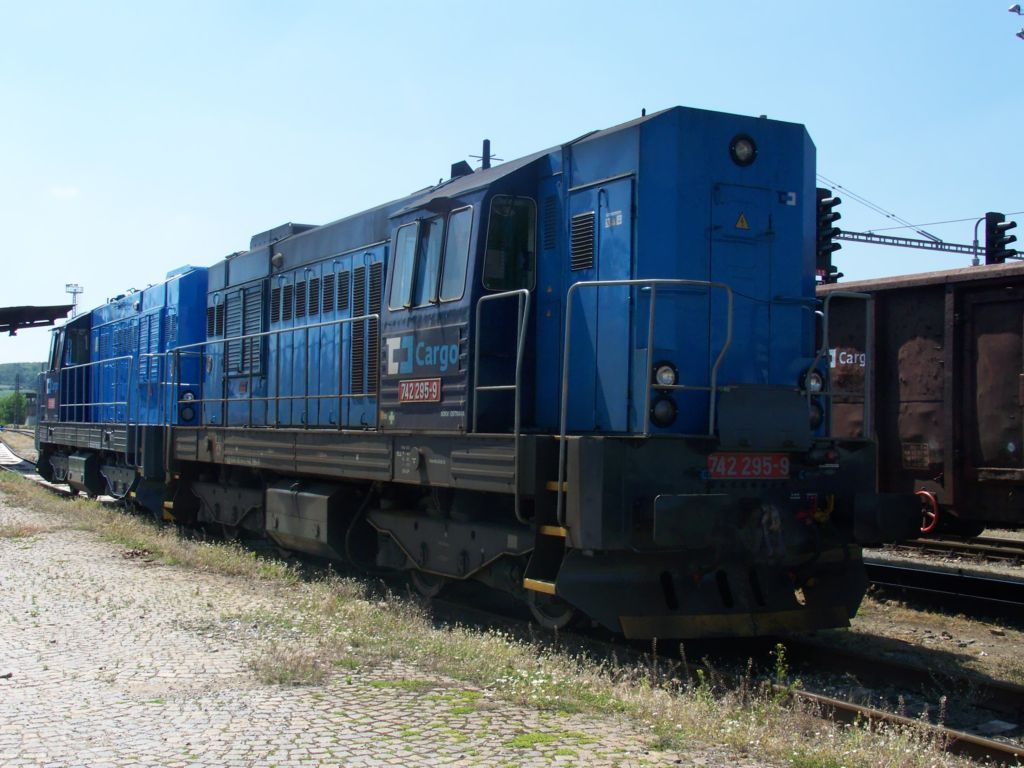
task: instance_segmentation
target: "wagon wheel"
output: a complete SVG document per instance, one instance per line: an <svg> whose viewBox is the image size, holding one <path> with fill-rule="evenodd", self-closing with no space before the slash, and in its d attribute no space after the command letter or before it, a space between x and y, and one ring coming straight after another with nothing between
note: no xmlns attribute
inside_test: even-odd
<svg viewBox="0 0 1024 768"><path fill-rule="evenodd" d="M577 619L578 613L575 608L557 596L530 590L527 594L527 602L534 619L544 628L550 630L561 630Z"/></svg>
<svg viewBox="0 0 1024 768"><path fill-rule="evenodd" d="M922 499L922 523L919 530L923 533L931 533L936 529L939 523L939 505L935 495L928 491L924 490L920 490L915 493Z"/></svg>
<svg viewBox="0 0 1024 768"><path fill-rule="evenodd" d="M423 598L428 600L437 596L446 585L448 580L446 577L428 573L413 568L409 570L409 580L415 592Z"/></svg>

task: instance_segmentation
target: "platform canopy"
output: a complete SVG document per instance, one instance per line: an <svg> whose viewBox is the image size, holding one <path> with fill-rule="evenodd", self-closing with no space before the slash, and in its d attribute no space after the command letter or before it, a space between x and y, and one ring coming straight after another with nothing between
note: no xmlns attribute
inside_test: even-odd
<svg viewBox="0 0 1024 768"><path fill-rule="evenodd" d="M20 306L0 308L0 333L7 332L11 335L15 335L18 329L54 325L57 319L65 318L74 305L39 306Z"/></svg>

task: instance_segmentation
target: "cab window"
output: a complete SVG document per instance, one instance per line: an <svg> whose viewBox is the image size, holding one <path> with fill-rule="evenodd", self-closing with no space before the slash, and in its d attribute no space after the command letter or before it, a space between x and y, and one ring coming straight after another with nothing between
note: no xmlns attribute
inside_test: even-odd
<svg viewBox="0 0 1024 768"><path fill-rule="evenodd" d="M450 214L445 245L440 291L439 295L441 302L461 299L464 291L468 263L472 218L472 208L464 208Z"/></svg>
<svg viewBox="0 0 1024 768"><path fill-rule="evenodd" d="M536 238L536 210L534 201L528 198L499 195L494 197L491 203L483 271L483 284L486 289L503 291L534 287L536 256L535 246Z"/></svg>
<svg viewBox="0 0 1024 768"><path fill-rule="evenodd" d="M415 273L413 306L421 306L437 301L437 284L441 253L441 249L444 226L444 220L439 217L422 222L420 241Z"/></svg>
<svg viewBox="0 0 1024 768"><path fill-rule="evenodd" d="M446 219L442 216L426 219L400 227L396 235L395 262L388 308L392 310L426 306L440 302L459 300L464 292L468 263L472 223L472 207L467 207L452 212Z"/></svg>
<svg viewBox="0 0 1024 768"><path fill-rule="evenodd" d="M395 257L391 291L389 298L389 309L394 310L409 306L411 302L411 298L418 223L412 223L399 228L396 237Z"/></svg>

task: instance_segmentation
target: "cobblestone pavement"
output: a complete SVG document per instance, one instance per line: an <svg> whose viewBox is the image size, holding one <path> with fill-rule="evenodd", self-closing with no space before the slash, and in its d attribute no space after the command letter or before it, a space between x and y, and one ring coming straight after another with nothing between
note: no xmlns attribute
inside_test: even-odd
<svg viewBox="0 0 1024 768"><path fill-rule="evenodd" d="M244 580L144 562L84 532L59 529L24 538L0 538L0 766L279 766L529 766L552 765L619 766L662 765L741 766L732 756L713 750L680 755L651 751L633 725L615 720L558 716L493 701L486 693L400 665L368 671L341 671L322 686L289 687L259 684L245 662L258 640L251 628L221 617L259 607L273 609L272 598ZM48 522L43 516L6 506L0 497L0 524Z"/></svg>

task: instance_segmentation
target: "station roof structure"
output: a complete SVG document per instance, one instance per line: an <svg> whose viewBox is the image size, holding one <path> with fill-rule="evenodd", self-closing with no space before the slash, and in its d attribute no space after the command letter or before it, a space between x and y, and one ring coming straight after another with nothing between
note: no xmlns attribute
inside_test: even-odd
<svg viewBox="0 0 1024 768"><path fill-rule="evenodd" d="M0 308L0 333L6 332L10 335L15 335L18 329L25 328L51 326L59 319L65 318L74 305L66 305L40 306L20 306Z"/></svg>

